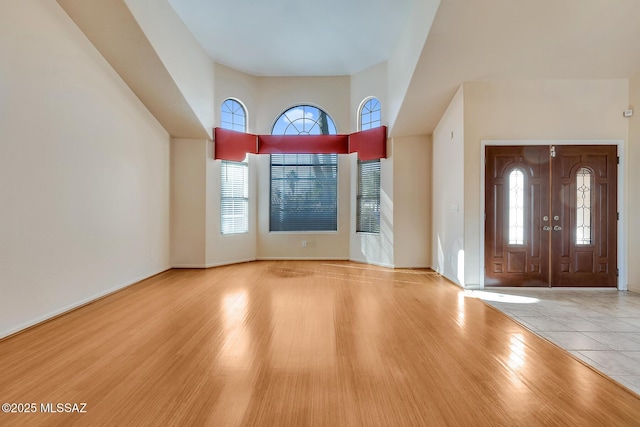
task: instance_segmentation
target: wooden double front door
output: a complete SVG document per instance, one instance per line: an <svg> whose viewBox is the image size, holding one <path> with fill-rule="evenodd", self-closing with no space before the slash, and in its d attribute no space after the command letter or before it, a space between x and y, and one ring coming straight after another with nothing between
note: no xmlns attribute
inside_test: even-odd
<svg viewBox="0 0 640 427"><path fill-rule="evenodd" d="M487 146L486 150L485 201L485 286L616 287L617 281L617 146Z"/></svg>

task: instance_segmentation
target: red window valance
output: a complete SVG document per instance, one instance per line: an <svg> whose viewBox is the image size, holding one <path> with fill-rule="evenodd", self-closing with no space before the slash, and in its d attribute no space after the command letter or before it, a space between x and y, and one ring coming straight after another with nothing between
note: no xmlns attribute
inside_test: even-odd
<svg viewBox="0 0 640 427"><path fill-rule="evenodd" d="M386 157L386 151L387 129L385 125L377 128L359 132L349 135L256 135L232 131L219 128L214 128L214 158L223 160L242 161L247 153L260 154L345 154L357 152L360 160L372 160Z"/></svg>
<svg viewBox="0 0 640 427"><path fill-rule="evenodd" d="M214 130L214 158L218 159L236 161L243 161L248 153L257 154L257 135L234 131L216 127Z"/></svg>
<svg viewBox="0 0 640 427"><path fill-rule="evenodd" d="M360 161L374 160L387 157L386 149L387 147L387 130L386 126L381 126L352 134L351 133L349 140L349 153L357 152Z"/></svg>

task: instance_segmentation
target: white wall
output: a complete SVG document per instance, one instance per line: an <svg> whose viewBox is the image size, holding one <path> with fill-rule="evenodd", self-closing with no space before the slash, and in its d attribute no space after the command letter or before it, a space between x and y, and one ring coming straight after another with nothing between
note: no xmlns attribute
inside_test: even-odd
<svg viewBox="0 0 640 427"><path fill-rule="evenodd" d="M2 337L161 271L169 267L169 136L54 0L23 0L0 2L0 172L0 333Z"/></svg>
<svg viewBox="0 0 640 427"><path fill-rule="evenodd" d="M393 231L394 253L394 268L425 268L431 266L431 185L432 149L431 138L424 136L413 137L397 137L392 139L394 164L393 173L393 208L394 224Z"/></svg>
<svg viewBox="0 0 640 427"><path fill-rule="evenodd" d="M206 263L206 198L207 172L206 168L207 160L207 140L189 139L171 139L171 263L173 267L188 268L204 268Z"/></svg>
<svg viewBox="0 0 640 427"><path fill-rule="evenodd" d="M624 214L628 220L626 233L628 245L628 250L630 255L629 260L635 260L640 251L640 216L632 213L640 211L640 193L635 190L640 179L640 168L629 166L640 164L640 72L629 79L629 108L634 109L634 115L628 119L629 129L629 137L627 147L627 157L625 163L625 170L627 171L625 200L627 200L626 207ZM635 292L640 292L640 265L636 262L629 262L627 271L628 275L628 289Z"/></svg>
<svg viewBox="0 0 640 427"><path fill-rule="evenodd" d="M481 140L581 140L590 139L611 140L618 139L626 142L629 134L629 122L621 113L629 105L629 82L625 79L611 80L547 80L484 82L464 83L464 121L465 125L464 170L464 220L465 286L477 286L480 282L482 262L481 258L480 219L485 213L480 212L481 200L480 186L483 179L480 175ZM619 263L627 263L625 259L619 259Z"/></svg>
<svg viewBox="0 0 640 427"><path fill-rule="evenodd" d="M464 95L462 85L458 90L433 133L433 144L432 193L433 197L432 222L432 266L436 271L459 285L464 286L464 175Z"/></svg>

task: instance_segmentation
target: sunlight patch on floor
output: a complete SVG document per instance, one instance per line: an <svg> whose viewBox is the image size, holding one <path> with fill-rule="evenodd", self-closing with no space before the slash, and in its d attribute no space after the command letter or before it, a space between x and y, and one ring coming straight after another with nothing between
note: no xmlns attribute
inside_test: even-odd
<svg viewBox="0 0 640 427"><path fill-rule="evenodd" d="M465 297L481 299L485 301L489 301L509 303L522 304L530 304L539 302L540 300L536 298L521 296L511 295L499 293L475 290L464 290Z"/></svg>

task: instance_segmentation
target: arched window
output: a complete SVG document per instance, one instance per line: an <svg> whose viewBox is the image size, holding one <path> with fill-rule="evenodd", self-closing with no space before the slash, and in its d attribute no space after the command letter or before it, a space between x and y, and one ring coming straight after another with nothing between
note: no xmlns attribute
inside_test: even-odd
<svg viewBox="0 0 640 427"><path fill-rule="evenodd" d="M510 172L508 180L509 192L508 200L509 206L509 234L508 242L512 245L520 245L524 244L524 191L525 187L524 180L524 174L523 170L516 168Z"/></svg>
<svg viewBox="0 0 640 427"><path fill-rule="evenodd" d="M221 161L221 234L238 234L248 232L249 217L248 184L248 165L246 157L243 162ZM237 100L231 98L224 101L221 106L221 127L225 129L242 132L246 132L246 111L242 104Z"/></svg>
<svg viewBox="0 0 640 427"><path fill-rule="evenodd" d="M325 112L317 107L306 105L300 105L289 109L280 115L272 127L272 135L297 135L306 134L310 135L333 134L337 133L335 124L329 115Z"/></svg>
<svg viewBox="0 0 640 427"><path fill-rule="evenodd" d="M377 127L381 126L381 105L379 100L373 96L369 98L365 99L361 105L359 112L359 124L360 122L359 130L366 130Z"/></svg>
<svg viewBox="0 0 640 427"><path fill-rule="evenodd" d="M246 111L242 104L237 99L229 98L222 103L221 110L221 128L242 132L246 132Z"/></svg>
<svg viewBox="0 0 640 427"><path fill-rule="evenodd" d="M380 159L364 162L358 161L356 203L356 232L379 233L380 229ZM381 107L380 102L376 97L371 97L364 100L361 104L359 111L359 130L366 130L381 126Z"/></svg>
<svg viewBox="0 0 640 427"><path fill-rule="evenodd" d="M576 182L576 241L576 245L589 245L592 243L591 232L592 207L591 202L592 172L589 168L583 167L577 171Z"/></svg>
<svg viewBox="0 0 640 427"><path fill-rule="evenodd" d="M270 231L337 231L337 154L271 154L271 184ZM272 135L308 135L337 134L336 126L328 114L317 107L306 105L300 105L288 109L277 118L272 129Z"/></svg>

